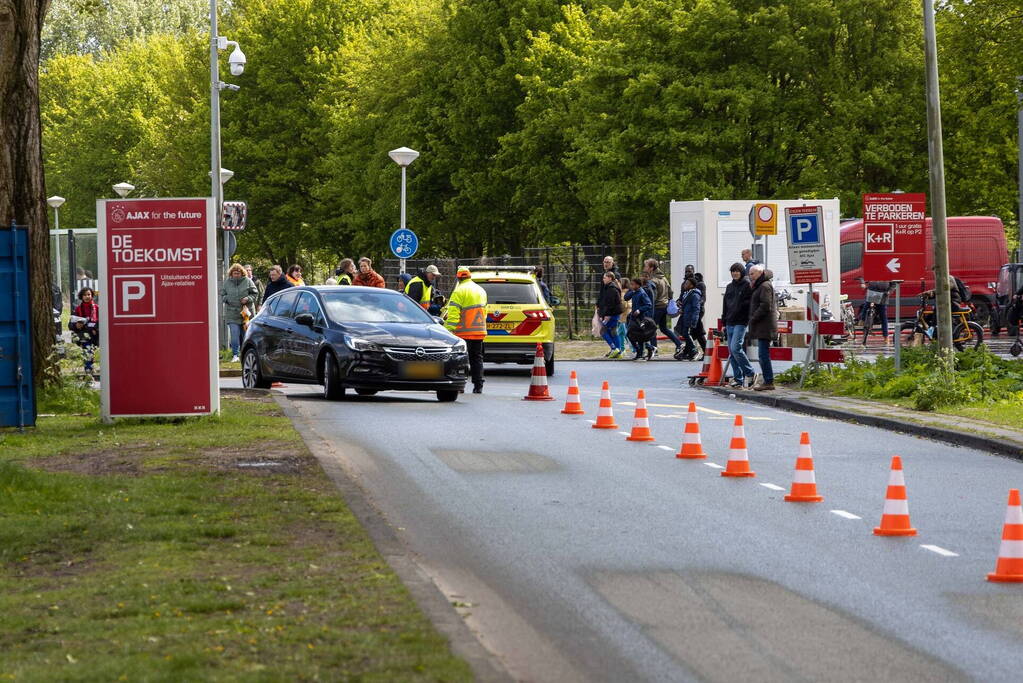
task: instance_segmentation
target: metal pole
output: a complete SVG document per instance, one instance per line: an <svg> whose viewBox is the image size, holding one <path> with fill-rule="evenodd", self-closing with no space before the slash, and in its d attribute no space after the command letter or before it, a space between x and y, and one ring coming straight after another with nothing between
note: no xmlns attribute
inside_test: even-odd
<svg viewBox="0 0 1023 683"><path fill-rule="evenodd" d="M24 433L24 373L22 353L22 331L25 327L20 315L20 257L18 249L17 228L16 221L12 219L10 227L11 233L13 278L15 338L14 348L17 395L18 431Z"/></svg>
<svg viewBox="0 0 1023 683"><path fill-rule="evenodd" d="M73 230L69 229L67 235L68 262L69 282L70 291L69 292L69 304L73 306L77 293L76 289L77 285L77 279L76 275L77 267L76 244Z"/></svg>
<svg viewBox="0 0 1023 683"><path fill-rule="evenodd" d="M210 162L211 194L215 216L219 217L221 213L222 197L222 189L220 170L222 164L221 155L220 105L219 100L220 84L218 54L218 19L217 0L210 0L210 76L211 82L210 101L211 105L210 120L210 141L211 157ZM222 256L220 266L220 282L226 281L227 273L229 244L227 231L222 232ZM228 338L223 305L220 305L220 331L221 347L225 347ZM216 220L214 226L218 225L220 220ZM216 293L216 285L212 290Z"/></svg>
<svg viewBox="0 0 1023 683"><path fill-rule="evenodd" d="M400 212L400 228L404 230L406 227L406 166L402 165L401 168L401 189ZM406 274L406 259L402 258L400 261L400 274Z"/></svg>
<svg viewBox="0 0 1023 683"><path fill-rule="evenodd" d="M1017 76L1017 80L1019 84L1016 91L1018 107L1017 117L1018 129L1018 138L1017 142L1018 148L1018 225L1019 225L1017 237L1020 241L1017 250L1017 261L1023 260L1023 239L1020 239L1023 234L1023 76Z"/></svg>
<svg viewBox="0 0 1023 683"><path fill-rule="evenodd" d="M54 225L54 231L58 233L56 236L56 278L58 287L60 286L60 282L62 266L60 255L59 232L59 207L54 207L55 222Z"/></svg>
<svg viewBox="0 0 1023 683"><path fill-rule="evenodd" d="M925 42L927 107L929 161L936 299L935 304L938 326L939 350L951 369L952 349L952 329L949 278L948 246L941 118L935 24L932 0L923 0L923 10Z"/></svg>
<svg viewBox="0 0 1023 683"><path fill-rule="evenodd" d="M895 310L896 314L894 330L895 341L894 342L894 360L896 373L901 372L901 282L897 281L895 289Z"/></svg>

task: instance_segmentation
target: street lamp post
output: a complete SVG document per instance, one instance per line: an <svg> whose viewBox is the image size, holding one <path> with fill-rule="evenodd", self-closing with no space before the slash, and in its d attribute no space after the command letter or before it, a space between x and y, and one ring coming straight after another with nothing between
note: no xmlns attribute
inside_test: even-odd
<svg viewBox="0 0 1023 683"><path fill-rule="evenodd" d="M125 198L129 194L135 189L135 186L129 183L125 182L121 182L116 184L112 186L114 190L121 198Z"/></svg>
<svg viewBox="0 0 1023 683"><path fill-rule="evenodd" d="M1019 228L1017 237L1020 241L1017 250L1017 262L1023 262L1023 76L1017 76L1018 85L1016 90L1018 109L1017 113L1018 135L1018 217L1017 215Z"/></svg>
<svg viewBox="0 0 1023 683"><path fill-rule="evenodd" d="M406 229L406 168L419 157L419 152L406 147L402 147L392 150L388 153L391 159L401 167L401 191L400 214L400 229ZM404 257L400 261L400 273L403 274L406 272Z"/></svg>
<svg viewBox="0 0 1023 683"><path fill-rule="evenodd" d="M54 211L54 230L59 232L59 209L66 200L62 197L55 195L47 198L47 203ZM61 267L59 233L58 236L56 252L56 269L58 284L60 279ZM73 290L74 280L73 281L74 274L71 272L71 291Z"/></svg>

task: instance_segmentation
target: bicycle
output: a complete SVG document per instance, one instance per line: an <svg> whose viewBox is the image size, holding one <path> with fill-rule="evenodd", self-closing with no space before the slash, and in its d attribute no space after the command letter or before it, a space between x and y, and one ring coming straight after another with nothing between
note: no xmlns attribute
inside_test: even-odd
<svg viewBox="0 0 1023 683"><path fill-rule="evenodd" d="M957 351L962 351L969 346L975 349L979 348L983 343L983 328L976 322L968 318L972 313L972 309L952 310L953 330L953 345ZM920 295L920 307L916 313L916 319L912 322L901 323L900 332L903 336L903 346L911 346L917 334L923 334L926 338L931 339L932 320L934 320L934 308L926 303L928 297Z"/></svg>

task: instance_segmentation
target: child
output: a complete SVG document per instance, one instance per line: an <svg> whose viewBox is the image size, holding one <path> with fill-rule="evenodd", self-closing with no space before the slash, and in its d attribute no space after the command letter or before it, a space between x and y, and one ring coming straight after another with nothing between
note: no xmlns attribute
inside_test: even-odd
<svg viewBox="0 0 1023 683"><path fill-rule="evenodd" d="M98 313L98 305L94 300L94 291L89 287L85 287L77 294L81 302L75 307L69 320L69 328L74 336L74 343L80 346L83 351L84 374L93 375L94 351L99 342Z"/></svg>
<svg viewBox="0 0 1023 683"><path fill-rule="evenodd" d="M618 332L619 348L624 354L624 346L628 331L626 322L631 314L632 306L628 296L623 295L623 312L619 321ZM622 293L628 294L630 287L630 278L622 277L619 281ZM637 353L635 345L629 340L633 353Z"/></svg>

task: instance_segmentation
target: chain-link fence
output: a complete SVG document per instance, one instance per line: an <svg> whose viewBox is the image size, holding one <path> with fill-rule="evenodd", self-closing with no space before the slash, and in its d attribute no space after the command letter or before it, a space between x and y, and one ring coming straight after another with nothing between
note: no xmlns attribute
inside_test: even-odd
<svg viewBox="0 0 1023 683"><path fill-rule="evenodd" d="M573 338L590 335L590 325L601 284L604 256L612 256L622 276L633 276L642 272L642 263L647 258L657 258L670 279L669 264L665 255L634 245L573 245L563 246L527 248L521 256L504 255L462 259L444 258L419 258L406 260L406 271L413 274L430 264L436 265L443 275L434 287L442 293L448 293L454 284L454 274L458 265L477 266L535 266L542 267L546 281L556 299L554 307L558 334ZM400 261L396 259L385 259L380 271L390 287L398 288Z"/></svg>

